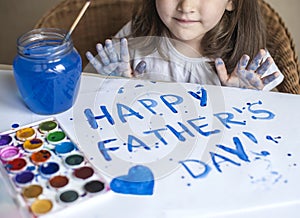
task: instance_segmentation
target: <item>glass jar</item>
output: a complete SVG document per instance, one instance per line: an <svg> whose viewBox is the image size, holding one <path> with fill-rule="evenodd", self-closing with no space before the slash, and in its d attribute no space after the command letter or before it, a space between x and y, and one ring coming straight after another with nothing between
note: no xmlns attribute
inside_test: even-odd
<svg viewBox="0 0 300 218"><path fill-rule="evenodd" d="M18 53L14 60L13 65L14 75L20 94L24 101L31 111L38 114L48 115L63 112L72 107L77 97L80 84L80 80L82 69L82 61L80 56L74 47L71 38L64 41L66 31L54 28L43 28L31 30L17 39L17 49Z"/></svg>

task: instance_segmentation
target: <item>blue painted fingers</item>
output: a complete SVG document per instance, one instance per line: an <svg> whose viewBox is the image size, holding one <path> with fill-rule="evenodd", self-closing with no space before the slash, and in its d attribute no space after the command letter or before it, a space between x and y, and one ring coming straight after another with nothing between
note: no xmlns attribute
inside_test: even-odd
<svg viewBox="0 0 300 218"><path fill-rule="evenodd" d="M91 52L87 51L86 56L89 61L99 74L108 75L119 76L132 77L133 75L133 71L130 65L130 57L129 53L127 40L124 38L120 40L120 55L116 50L116 44L113 44L112 40L108 39L105 42L104 46L100 43L96 45L96 49L98 53L98 58L94 57Z"/></svg>
<svg viewBox="0 0 300 218"><path fill-rule="evenodd" d="M134 74L136 77L140 77L143 76L144 73L146 73L146 62L144 61L140 61L137 65L135 69Z"/></svg>
<svg viewBox="0 0 300 218"><path fill-rule="evenodd" d="M260 75L259 75L255 72L258 68L262 59L262 53L259 53L249 64L250 58L248 55L243 55L238 64L237 74L240 80L240 87L243 88L261 89L263 88L263 84L260 78Z"/></svg>
<svg viewBox="0 0 300 218"><path fill-rule="evenodd" d="M217 58L215 61L215 64L218 76L222 85L234 87L246 88L253 89L257 89L261 90L268 84L274 81L280 74L279 72L270 72L271 67L274 63L272 57L265 58L268 53L263 49L261 49L253 59L254 60L250 61L250 57L247 55L243 55L237 64L237 65L233 72L227 72L225 64L221 58Z"/></svg>
<svg viewBox="0 0 300 218"><path fill-rule="evenodd" d="M118 62L118 56L113 45L112 40L107 39L106 41L105 39L105 46L106 52L109 58L111 63L115 63Z"/></svg>
<svg viewBox="0 0 300 218"><path fill-rule="evenodd" d="M262 62L264 57L265 57L266 53L267 52L263 49L260 49L256 56L253 59L250 63L247 69L250 71L257 71L257 70L260 66Z"/></svg>
<svg viewBox="0 0 300 218"><path fill-rule="evenodd" d="M120 57L121 61L125 62L129 62L130 61L130 57L128 47L128 43L126 39L124 38L122 38L120 42Z"/></svg>

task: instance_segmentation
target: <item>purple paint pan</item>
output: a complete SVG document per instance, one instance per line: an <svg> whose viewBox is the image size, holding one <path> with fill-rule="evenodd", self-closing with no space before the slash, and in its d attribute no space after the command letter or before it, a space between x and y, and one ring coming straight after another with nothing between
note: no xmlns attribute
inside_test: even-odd
<svg viewBox="0 0 300 218"><path fill-rule="evenodd" d="M12 146L8 146L1 149L0 154L0 159L3 161L9 161L14 159L18 157L20 157L21 154L19 148Z"/></svg>
<svg viewBox="0 0 300 218"><path fill-rule="evenodd" d="M0 135L0 149L5 146L9 145L12 141L12 137L8 135Z"/></svg>
<svg viewBox="0 0 300 218"><path fill-rule="evenodd" d="M16 175L15 180L15 181L18 185L23 186L28 184L31 183L31 182L34 178L34 174L30 171L25 171L23 172L22 172Z"/></svg>

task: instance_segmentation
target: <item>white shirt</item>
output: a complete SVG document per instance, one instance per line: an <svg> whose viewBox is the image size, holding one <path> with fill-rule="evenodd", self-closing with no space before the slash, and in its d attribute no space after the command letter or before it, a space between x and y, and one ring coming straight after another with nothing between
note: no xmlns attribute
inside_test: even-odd
<svg viewBox="0 0 300 218"><path fill-rule="evenodd" d="M146 56L142 54L140 49L130 50L130 57L133 64L133 70L142 59L146 62L146 72L142 78L151 80L160 81L186 82L191 83L214 85L222 85L217 75L211 67L209 63L209 59L205 57L193 58L188 57L178 52L171 42L169 38L165 37L159 37L159 41L160 53L156 50L152 53ZM131 24L129 21L116 35L116 37L121 38L126 36L130 34L131 30ZM270 90L274 88L281 83L284 77L281 73L280 76L272 82L265 86L263 90ZM280 72L275 63L274 62L268 70L263 76L268 75L276 71ZM271 55L268 52L265 59Z"/></svg>

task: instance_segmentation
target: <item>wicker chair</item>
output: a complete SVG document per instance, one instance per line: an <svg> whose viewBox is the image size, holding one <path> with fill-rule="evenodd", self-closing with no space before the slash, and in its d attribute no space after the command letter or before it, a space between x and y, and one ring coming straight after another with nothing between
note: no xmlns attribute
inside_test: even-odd
<svg viewBox="0 0 300 218"><path fill-rule="evenodd" d="M262 0L259 0L261 7L262 12L264 16L267 27L267 47L275 62L285 77L284 81L277 87L278 91L283 92L296 94L300 94L300 82L299 78L300 70L299 60L296 53L294 43L292 38L284 22L280 16L269 4Z"/></svg>
<svg viewBox="0 0 300 218"><path fill-rule="evenodd" d="M88 9L76 27L71 37L72 37L74 45L82 57L83 67L88 63L88 61L85 56L86 51L90 51L96 54L95 45L99 42L104 42L104 40L113 36L130 20L132 8L134 0L92 0ZM34 28L49 27L61 28L67 30L70 28L76 17L83 6L85 1L81 0L64 0L57 5L52 9L45 13L43 17L35 24Z"/></svg>
<svg viewBox="0 0 300 218"><path fill-rule="evenodd" d="M88 62L85 56L85 52L89 50L96 54L95 47L96 43L100 42L104 42L105 39L110 38L131 18L131 11L135 0L92 0L89 8L72 34L72 38L75 46L81 55L84 67ZM281 92L300 94L300 83L299 79L300 67L294 44L290 34L279 14L267 3L263 0L258 0L267 25L267 47L279 68L281 70L285 77L284 81L276 88ZM76 16L77 16L84 3L84 0L64 0L54 8L48 12L39 20L35 26L35 28L46 27L56 27L65 29L69 29Z"/></svg>

